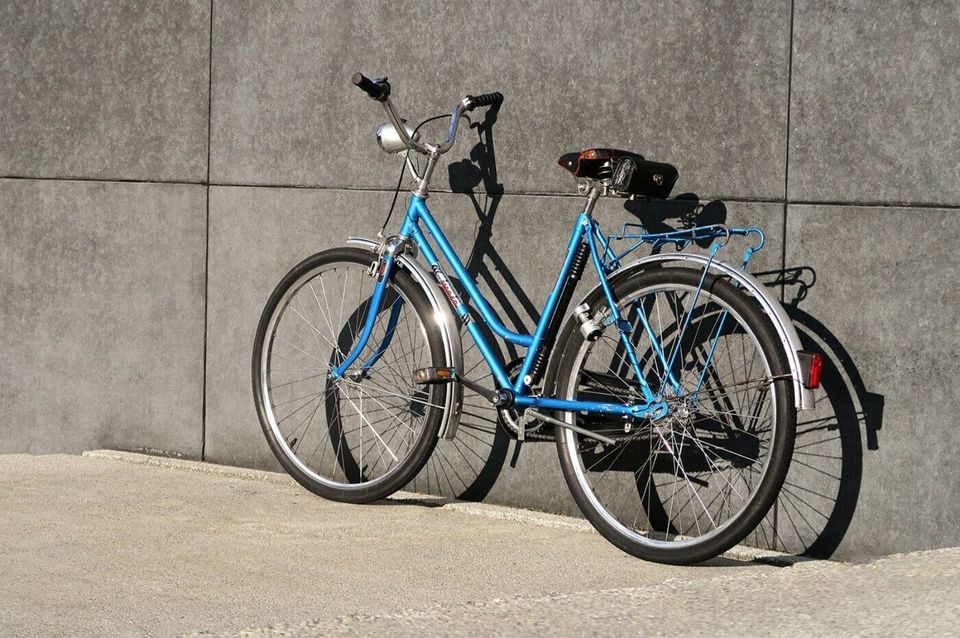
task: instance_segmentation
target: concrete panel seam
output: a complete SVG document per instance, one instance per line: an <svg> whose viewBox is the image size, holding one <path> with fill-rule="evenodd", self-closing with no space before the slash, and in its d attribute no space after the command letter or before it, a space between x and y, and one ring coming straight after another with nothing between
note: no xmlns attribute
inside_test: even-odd
<svg viewBox="0 0 960 638"><path fill-rule="evenodd" d="M791 0L790 6L791 6L788 42L787 94L786 99L785 153L784 172L784 193L783 198L785 203L789 201L789 179L790 157L790 137L791 115L792 78L793 64L794 34L795 3L794 0Z"/></svg>
<svg viewBox="0 0 960 638"><path fill-rule="evenodd" d="M785 136L784 186L781 246L781 271L786 272L787 228L787 219L789 204L789 183L790 149L791 104L794 37L795 1L791 0L791 5L788 45L788 57ZM779 292L781 304L784 300L785 290L785 284L781 283ZM776 519L777 512L775 508L774 513L774 519Z"/></svg>
<svg viewBox="0 0 960 638"><path fill-rule="evenodd" d="M331 192L381 193L392 195L395 191L387 188L277 184L164 180L147 180L129 179L8 175L0 175L1 180L74 182L151 184L168 185L185 185L232 188L309 190ZM726 203L781 204L804 206L844 207L863 208L904 208L919 209L960 210L960 204L942 203L931 201L912 201L862 200L858 201L793 199L787 200L780 198L757 198L721 195L706 194L700 197L700 201L720 200ZM501 194L509 197L532 198L583 199L578 193L541 192L533 191L506 191ZM446 195L463 193L431 187L433 193ZM664 200L669 202L679 200Z"/></svg>
<svg viewBox="0 0 960 638"><path fill-rule="evenodd" d="M200 461L205 461L206 439L207 403L207 363L209 296L210 197L210 173L211 155L212 89L213 19L213 0L210 0L210 18L208 36L208 97L206 177L205 236L204 271L204 315L203 360L202 397Z"/></svg>

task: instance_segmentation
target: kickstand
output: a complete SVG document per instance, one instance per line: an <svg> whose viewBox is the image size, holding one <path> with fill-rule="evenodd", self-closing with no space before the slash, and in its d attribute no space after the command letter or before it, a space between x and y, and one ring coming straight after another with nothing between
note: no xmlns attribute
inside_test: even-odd
<svg viewBox="0 0 960 638"><path fill-rule="evenodd" d="M521 446L523 445L523 441L517 439L515 447L514 452L510 461L510 467L514 469L516 468L520 452Z"/></svg>

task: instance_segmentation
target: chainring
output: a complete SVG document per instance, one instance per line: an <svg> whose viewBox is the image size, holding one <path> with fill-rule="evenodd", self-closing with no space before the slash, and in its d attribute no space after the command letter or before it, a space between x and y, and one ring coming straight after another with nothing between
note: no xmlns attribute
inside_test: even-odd
<svg viewBox="0 0 960 638"><path fill-rule="evenodd" d="M546 423L536 419L528 421L525 431L525 441L555 441L554 428ZM519 415L514 408L503 408L497 407L497 413L499 422L514 439L518 438L519 430L517 423ZM510 381L515 381L522 367L523 359L518 358L509 362L505 367L505 372ZM532 388L532 394L537 395L543 390L539 388Z"/></svg>

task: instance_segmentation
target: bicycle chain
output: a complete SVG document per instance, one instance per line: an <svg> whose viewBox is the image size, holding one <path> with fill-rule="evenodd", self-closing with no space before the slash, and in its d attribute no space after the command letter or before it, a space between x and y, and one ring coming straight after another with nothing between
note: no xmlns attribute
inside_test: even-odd
<svg viewBox="0 0 960 638"><path fill-rule="evenodd" d="M524 434L525 441L533 441L550 442L555 441L554 431L552 427L544 427L549 425L536 419L528 421ZM510 433L513 438L517 438L519 434L519 429L516 422L519 416L513 408L497 408L498 422ZM517 358L505 365L505 371L509 379L514 380L519 373L524 359ZM539 393L539 389L531 389L535 395Z"/></svg>

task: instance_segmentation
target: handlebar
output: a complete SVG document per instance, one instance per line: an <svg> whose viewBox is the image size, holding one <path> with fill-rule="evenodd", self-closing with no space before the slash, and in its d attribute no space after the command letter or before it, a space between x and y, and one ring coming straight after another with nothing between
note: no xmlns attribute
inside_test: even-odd
<svg viewBox="0 0 960 638"><path fill-rule="evenodd" d="M482 94L478 96L466 96L465 100L469 101L470 105L466 110L472 110L477 107L501 105L505 97L499 92L494 92L492 93Z"/></svg>
<svg viewBox="0 0 960 638"><path fill-rule="evenodd" d="M386 101L389 97L391 88L386 77L373 80L369 79L361 73L356 73L351 77L351 82L369 95L373 99L382 102Z"/></svg>
<svg viewBox="0 0 960 638"><path fill-rule="evenodd" d="M365 92L373 99L382 103L390 121L401 138L408 148L431 156L443 154L451 148L455 139L460 118L463 113L483 106L497 106L503 103L504 98L502 94L498 92L487 93L476 96L469 95L463 98L452 111L446 140L441 144L434 146L423 144L410 138L405 126L401 125L401 119L396 112L389 97L391 89L386 77L372 80L360 73L356 73L351 77L351 82Z"/></svg>

